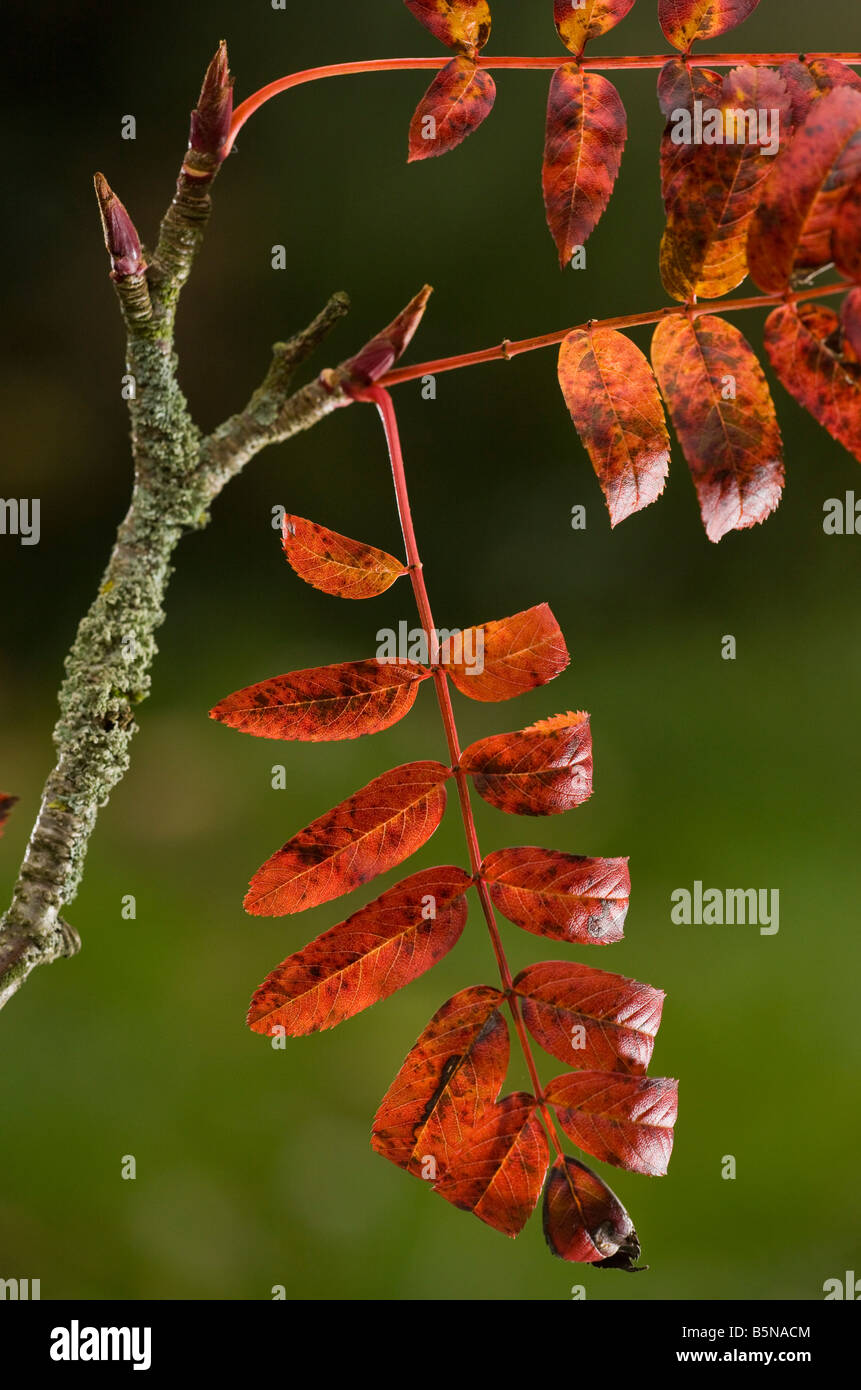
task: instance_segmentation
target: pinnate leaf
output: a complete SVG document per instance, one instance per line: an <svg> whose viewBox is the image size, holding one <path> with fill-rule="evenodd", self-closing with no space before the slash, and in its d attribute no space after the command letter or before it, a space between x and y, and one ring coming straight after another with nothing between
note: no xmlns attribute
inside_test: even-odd
<svg viewBox="0 0 861 1390"><path fill-rule="evenodd" d="M509 1044L508 1028L498 1008L505 998L500 990L485 986L472 986L457 993L438 1010L409 1053L379 1107L373 1123L372 1148L396 1164L418 1175L424 1167L430 1177L439 1178L445 1175L451 1154L460 1147L485 1110L497 1100L508 1068Z"/></svg>
<svg viewBox="0 0 861 1390"><path fill-rule="evenodd" d="M588 41L607 32L617 25L633 7L634 0L583 0L579 7L575 7L570 0L554 0L554 20L560 37L570 51L579 56Z"/></svg>
<svg viewBox="0 0 861 1390"><path fill-rule="evenodd" d="M420 102L412 118L409 134L409 163L444 154L456 147L480 126L492 110L496 93L495 81L488 71L480 68L469 58L460 56L450 61L436 76Z"/></svg>
<svg viewBox="0 0 861 1390"><path fill-rule="evenodd" d="M732 70L723 79L718 93L712 94L713 108L723 114L725 143L681 146L691 152L674 165L672 196L669 201L667 224L662 240L660 264L663 283L668 292L683 303L695 298L720 298L741 283L747 275L747 239L749 226L765 183L775 165L773 145L763 143L773 135L779 140L788 133L790 98L783 78L767 67L744 66ZM746 124L739 130L739 121L748 113L768 113L768 124L754 140Z"/></svg>
<svg viewBox="0 0 861 1390"><path fill-rule="evenodd" d="M667 39L678 49L685 51L697 40L713 38L730 30L743 22L758 6L760 0L658 0L658 12L660 24Z"/></svg>
<svg viewBox="0 0 861 1390"><path fill-rule="evenodd" d="M543 962L526 968L514 979L514 989L521 998L524 1021L533 1036L545 1050L569 1066L578 1065L587 1070L618 1071L639 1074L647 1070L661 1016L664 993L634 980L572 962Z"/></svg>
<svg viewBox="0 0 861 1390"><path fill-rule="evenodd" d="M469 50L482 48L488 40L491 29L491 13L487 0L405 0L406 7L435 37L450 47Z"/></svg>
<svg viewBox="0 0 861 1390"><path fill-rule="evenodd" d="M833 436L861 462L861 367L854 352L851 360L840 352L840 320L834 311L812 304L794 306L782 305L769 316L765 329L765 346L774 369L785 388Z"/></svg>
<svg viewBox="0 0 861 1390"><path fill-rule="evenodd" d="M362 599L378 595L387 590L399 577L407 572L405 565L394 557L375 547L350 539L316 523L296 516L285 515L282 529L284 553L292 568L305 582L326 593L348 599Z"/></svg>
<svg viewBox="0 0 861 1390"><path fill-rule="evenodd" d="M546 1099L555 1107L561 1127L578 1147L602 1161L640 1173L657 1176L666 1174L672 1149L678 1097L678 1082L669 1079L611 1075L605 1072L578 1071L555 1078L545 1088Z"/></svg>
<svg viewBox="0 0 861 1390"><path fill-rule="evenodd" d="M635 1272L635 1261L640 1257L640 1245L630 1217L607 1185L591 1170L572 1157L558 1157L552 1168L545 1191L543 1219L545 1237L552 1252L566 1261L587 1263Z"/></svg>
<svg viewBox="0 0 861 1390"><path fill-rule="evenodd" d="M349 739L387 729L404 717L414 703L420 682L432 675L429 669L409 662L389 663L372 659L298 671L262 681L226 697L210 711L211 718L256 737L314 742Z"/></svg>
<svg viewBox="0 0 861 1390"><path fill-rule="evenodd" d="M424 761L407 764L385 773L295 835L261 867L252 880L243 906L252 915L280 916L316 906L348 892L403 862L429 839L439 825L445 806L445 782L453 773L438 762Z"/></svg>
<svg viewBox="0 0 861 1390"><path fill-rule="evenodd" d="M447 1172L435 1185L434 1191L457 1207L472 1212L483 1221L512 1238L520 1232L538 1203L549 1163L549 1147L545 1131L535 1114L537 1101L529 1093L514 1093L486 1109L460 1147L450 1154Z"/></svg>
<svg viewBox="0 0 861 1390"><path fill-rule="evenodd" d="M471 745L461 756L460 765L472 778L477 791L486 801L509 814L544 815L561 813L579 805L591 795L593 766L589 716L582 712L569 712L542 720L520 731L488 737Z"/></svg>
<svg viewBox="0 0 861 1390"><path fill-rule="evenodd" d="M613 84L598 74L585 72L576 64L564 64L554 74L549 91L542 181L547 224L556 243L561 267L570 261L576 247L584 245L608 205L618 173L627 136L627 120L624 106Z"/></svg>
<svg viewBox="0 0 861 1390"><path fill-rule="evenodd" d="M652 363L696 486L703 522L709 539L717 543L726 532L745 528L764 520L779 505L784 477L781 437L776 414L764 373L750 345L736 327L710 314L692 319L676 314L657 325L652 344Z"/></svg>
<svg viewBox="0 0 861 1390"><path fill-rule="evenodd" d="M547 603L543 603L505 619L496 620L464 632L460 640L460 655L465 658L472 653L473 661L451 659L444 662L445 668L456 686L463 694L480 701L502 701L549 682L566 668L570 659L562 633Z"/></svg>
<svg viewBox="0 0 861 1390"><path fill-rule="evenodd" d="M565 401L600 483L608 507L612 526L656 500L664 490L669 464L670 447L663 406L649 362L636 345L618 331L608 329L584 330L573 330L561 344L558 363L558 378Z"/></svg>
<svg viewBox="0 0 861 1390"><path fill-rule="evenodd" d="M0 793L0 835L2 835L5 827L5 824L19 798L10 794Z"/></svg>
<svg viewBox="0 0 861 1390"><path fill-rule="evenodd" d="M815 100L805 120L775 162L749 227L748 258L751 276L764 292L778 293L789 285L794 275L818 269L832 261L832 234L842 198L851 184L861 176L861 92L843 85Z"/></svg>
<svg viewBox="0 0 861 1390"><path fill-rule="evenodd" d="M520 927L536 935L588 944L609 944L622 939L630 892L630 879L627 858L590 858L537 847L522 847L494 851L486 857L481 867L481 876L486 881L493 903L503 915Z"/></svg>
<svg viewBox="0 0 861 1390"><path fill-rule="evenodd" d="M293 1037L331 1028L385 998L429 970L457 943L467 918L466 892L473 880L458 867L447 866L421 871L398 884L293 955L272 971L253 996L246 1022L253 1031L267 1035L277 1024Z"/></svg>

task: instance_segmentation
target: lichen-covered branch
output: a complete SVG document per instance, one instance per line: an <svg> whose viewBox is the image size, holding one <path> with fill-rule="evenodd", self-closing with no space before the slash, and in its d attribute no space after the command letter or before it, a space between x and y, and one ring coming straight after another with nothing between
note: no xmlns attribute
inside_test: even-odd
<svg viewBox="0 0 861 1390"><path fill-rule="evenodd" d="M289 343L277 347L267 378L244 410L203 441L178 384L172 335L176 304L201 243L210 208L210 188L219 166L218 144L229 121L229 78L223 44L210 67L192 123L192 141L150 265L126 210L99 175L96 184L115 285L127 332L127 368L136 386L130 405L134 478L130 508L119 529L103 580L67 657L54 736L57 752L8 911L0 923L0 1008L13 996L36 966L77 952L81 940L60 915L78 890L88 843L99 812L129 766L129 746L136 729L135 710L147 694L174 550L183 535L206 524L209 504L255 453L306 428L349 400L338 387L337 374L288 395L289 375L320 342L347 307L345 296L336 296L312 324Z"/></svg>

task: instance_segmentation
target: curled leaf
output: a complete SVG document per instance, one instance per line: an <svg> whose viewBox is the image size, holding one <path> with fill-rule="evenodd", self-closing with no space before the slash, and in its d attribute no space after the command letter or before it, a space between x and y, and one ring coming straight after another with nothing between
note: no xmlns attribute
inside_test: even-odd
<svg viewBox="0 0 861 1390"><path fill-rule="evenodd" d="M612 527L657 499L664 489L669 467L670 446L663 407L651 367L643 353L624 335L611 329L578 330L571 332L561 344L558 363L558 378L566 404L598 478L607 503Z"/></svg>
<svg viewBox="0 0 861 1390"><path fill-rule="evenodd" d="M576 5L570 0L554 0L554 21L560 37L568 49L577 56L581 54L587 42L611 30L626 16L633 6L635 0L582 0Z"/></svg>
<svg viewBox="0 0 861 1390"><path fill-rule="evenodd" d="M786 84L790 99L790 123L793 130L803 123L814 102L837 86L850 86L861 91L861 76L852 68L837 60L826 58L807 61L793 60L781 64L777 70Z"/></svg>
<svg viewBox="0 0 861 1390"><path fill-rule="evenodd" d="M406 764L382 775L291 838L254 875L244 902L245 910L254 915L279 916L316 906L350 891L399 864L427 842L440 823L445 805L444 783L453 773L440 763L427 761Z"/></svg>
<svg viewBox="0 0 861 1390"><path fill-rule="evenodd" d="M622 1076L600 1072L578 1071L555 1078L545 1088L546 1099L554 1106L562 1129L579 1148L602 1161L647 1175L657 1176L666 1174L673 1144L673 1127L677 1119L678 1083L671 1079Z"/></svg>
<svg viewBox="0 0 861 1390"><path fill-rule="evenodd" d="M707 314L693 319L675 314L659 323L652 342L652 363L696 486L703 522L709 539L717 543L728 531L743 529L766 519L780 502L784 478L782 443L773 401L759 361L739 329L720 318Z"/></svg>
<svg viewBox="0 0 861 1390"><path fill-rule="evenodd" d="M435 1184L435 1192L457 1207L471 1212L491 1226L512 1238L521 1231L538 1202L549 1164L549 1148L546 1134L535 1113L537 1102L529 1093L515 1093L487 1108L460 1147L450 1154L446 1175Z"/></svg>
<svg viewBox="0 0 861 1390"><path fill-rule="evenodd" d="M695 41L717 37L741 24L758 6L760 0L658 0L658 17L665 36L679 50L687 51Z"/></svg>
<svg viewBox="0 0 861 1390"><path fill-rule="evenodd" d="M509 814L542 815L562 813L587 800L592 791L592 750L588 714L570 712L539 721L521 731L488 737L473 744L463 752L459 766L472 777L477 791L486 801Z"/></svg>
<svg viewBox="0 0 861 1390"><path fill-rule="evenodd" d="M583 857L537 847L523 847L494 851L486 857L481 867L481 876L487 884L493 903L503 915L520 927L537 935L587 944L607 944L621 940L630 896L630 878L627 858L604 859Z"/></svg>
<svg viewBox="0 0 861 1390"><path fill-rule="evenodd" d="M320 378L327 385L334 374L350 393L372 384L385 375L406 349L413 337L423 317L432 289L428 284L422 289L390 324L366 344L359 352L343 364L338 375L325 371ZM347 541L342 537L336 537L340 541ZM366 596L360 594L343 596ZM372 547L363 547L370 552ZM346 542L351 546L357 543Z"/></svg>
<svg viewBox="0 0 861 1390"><path fill-rule="evenodd" d="M562 1259L637 1272L635 1261L640 1257L640 1247L637 1235L629 1216L609 1187L591 1170L573 1158L560 1156L552 1167L544 1198L544 1234L551 1251Z"/></svg>
<svg viewBox="0 0 861 1390"><path fill-rule="evenodd" d="M660 1021L665 994L652 987L627 978L572 962L544 962L527 967L514 979L514 989L521 998L524 1021L531 1034L542 1047L565 1064L589 1070L618 1071L639 1074L647 1071Z"/></svg>
<svg viewBox="0 0 861 1390"><path fill-rule="evenodd" d="M411 663L387 663L373 659L302 670L265 680L226 697L210 711L210 717L255 737L314 742L355 738L387 729L406 715L414 703L420 682L432 675L427 668Z"/></svg>
<svg viewBox="0 0 861 1390"><path fill-rule="evenodd" d="M466 57L457 57L447 64L436 76L417 107L410 124L408 161L413 162L444 154L455 148L481 125L492 109L497 89L491 74Z"/></svg>
<svg viewBox="0 0 861 1390"><path fill-rule="evenodd" d="M502 701L549 682L566 668L570 659L562 633L548 604L543 603L510 617L465 630L459 637L460 660L454 655L443 663L454 684L463 694L480 701Z"/></svg>
<svg viewBox="0 0 861 1390"><path fill-rule="evenodd" d="M774 369L785 388L833 436L861 462L861 366L857 360L849 360L840 353L840 320L833 311L813 304L801 305L782 305L769 316L765 329L765 346Z"/></svg>
<svg viewBox="0 0 861 1390"><path fill-rule="evenodd" d="M405 0L406 7L434 36L448 46L469 51L482 48L488 40L491 29L491 14L487 0Z"/></svg>
<svg viewBox="0 0 861 1390"><path fill-rule="evenodd" d="M332 1027L384 999L430 969L457 943L468 915L464 895L473 880L462 869L450 866L425 870L407 878L290 957L272 971L253 996L246 1021L253 1031L267 1035L276 1026L283 1027L287 1036L297 1037Z"/></svg>
<svg viewBox="0 0 861 1390"><path fill-rule="evenodd" d="M496 1101L507 1073L509 1052L508 1028L498 1008L504 997L500 990L485 986L474 986L458 992L437 1011L407 1056L375 1115L371 1144L375 1151L399 1166L435 1181L446 1173L451 1153L459 1149L486 1109Z"/></svg>
<svg viewBox="0 0 861 1390"><path fill-rule="evenodd" d="M547 224L556 243L561 267L571 260L576 247L584 245L608 205L618 173L627 136L627 120L624 106L613 84L596 73L584 73L577 64L564 64L553 75L548 100L542 181Z"/></svg>

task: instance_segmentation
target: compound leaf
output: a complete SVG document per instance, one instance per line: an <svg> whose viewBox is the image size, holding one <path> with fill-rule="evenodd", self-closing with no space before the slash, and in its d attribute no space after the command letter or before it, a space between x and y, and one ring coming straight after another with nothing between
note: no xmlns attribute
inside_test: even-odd
<svg viewBox="0 0 861 1390"><path fill-rule="evenodd" d="M479 68L470 58L460 56L450 61L436 76L420 102L412 118L409 134L409 163L444 154L456 147L483 123L493 107L496 91L494 80L487 70Z"/></svg>
<svg viewBox="0 0 861 1390"><path fill-rule="evenodd" d="M554 73L549 92L542 180L547 224L556 243L561 267L570 260L576 247L584 245L608 205L618 173L627 136L627 120L624 106L613 84L596 73L584 73L577 64L564 64Z"/></svg>

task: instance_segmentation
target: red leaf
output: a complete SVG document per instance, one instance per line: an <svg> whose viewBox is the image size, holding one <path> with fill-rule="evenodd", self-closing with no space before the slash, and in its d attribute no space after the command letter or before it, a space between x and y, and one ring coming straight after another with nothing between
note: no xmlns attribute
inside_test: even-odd
<svg viewBox="0 0 861 1390"><path fill-rule="evenodd" d="M849 189L841 203L835 219L833 239L833 256L838 269L851 280L861 281L861 179Z"/></svg>
<svg viewBox="0 0 861 1390"><path fill-rule="evenodd" d="M595 944L609 944L622 939L630 892L630 879L627 858L604 859L583 857L536 847L497 850L486 857L481 868L481 876L487 883L492 900L502 914L520 927L535 934L561 940Z"/></svg>
<svg viewBox="0 0 861 1390"><path fill-rule="evenodd" d="M554 0L554 16L556 27L561 39L572 53L579 56L588 41L607 32L617 25L633 7L634 0L583 0L579 8L575 8L571 0Z"/></svg>
<svg viewBox="0 0 861 1390"><path fill-rule="evenodd" d="M0 836L2 836L5 827L5 823L8 819L11 812L19 798L10 794L0 793Z"/></svg>
<svg viewBox="0 0 861 1390"><path fill-rule="evenodd" d="M413 162L444 154L457 146L480 126L492 110L496 93L494 80L488 71L479 68L468 57L459 57L452 60L437 74L415 111L410 125L408 162Z"/></svg>
<svg viewBox="0 0 861 1390"><path fill-rule="evenodd" d="M339 373L335 374L349 394L356 394L354 387L365 388L382 378L406 350L422 320L432 289L426 284L393 321L360 349L358 353L343 363ZM399 562L379 551L364 546L359 548L374 560L381 556L387 563L398 567L398 573L406 572ZM342 595L348 597L365 597L362 593ZM325 382L328 378L325 370L321 377ZM340 542L346 538L336 537Z"/></svg>
<svg viewBox="0 0 861 1390"><path fill-rule="evenodd" d="M672 1148L677 1110L678 1084L675 1080L609 1075L605 1072L575 1072L553 1079L545 1089L545 1096L555 1107L561 1127L577 1146L602 1161L648 1175L657 1176L666 1174Z"/></svg>
<svg viewBox="0 0 861 1390"><path fill-rule="evenodd" d="M765 328L765 346L774 369L786 389L833 436L861 462L861 365L842 356L832 343L839 340L840 319L833 311L809 304L778 307L768 318Z"/></svg>
<svg viewBox="0 0 861 1390"><path fill-rule="evenodd" d="M861 288L855 288L845 297L841 310L841 324L845 341L845 346L854 355L855 359L861 361Z"/></svg>
<svg viewBox="0 0 861 1390"><path fill-rule="evenodd" d="M750 225L748 244L749 271L759 287L769 293L778 293L788 286L794 273L818 269L832 261L832 233L836 215L844 192L861 174L861 93L846 86L830 91L814 102L803 124L776 161Z"/></svg>
<svg viewBox="0 0 861 1390"><path fill-rule="evenodd" d="M487 0L405 0L406 8L437 38L451 48L480 49L487 43L491 29L491 14Z"/></svg>
<svg viewBox="0 0 861 1390"><path fill-rule="evenodd" d="M438 827L445 807L444 783L453 773L437 762L423 761L403 765L380 776L287 841L254 875L243 906L252 915L278 916L303 910L334 899L400 864L426 842Z"/></svg>
<svg viewBox="0 0 861 1390"><path fill-rule="evenodd" d="M734 69L723 78L719 91L704 105L723 114L725 144L681 145L691 153L674 164L674 181L661 248L661 275L666 290L682 303L697 298L720 298L741 283L747 274L747 233L764 184L774 166L774 153L767 153L763 141L772 136L779 142L788 132L789 95L784 80L770 68L746 66ZM754 119L767 112L769 126L761 132L758 123L752 133L745 121L745 113L753 113ZM676 133L687 134L680 123Z"/></svg>
<svg viewBox="0 0 861 1390"><path fill-rule="evenodd" d="M414 703L420 682L432 674L427 668L410 663L387 663L371 659L298 671L265 680L226 697L210 711L210 717L236 729L258 737L315 742L353 738L387 729L404 717Z"/></svg>
<svg viewBox="0 0 861 1390"><path fill-rule="evenodd" d="M730 30L743 22L758 6L760 0L658 0L658 11L659 21L666 37L678 49L685 51L697 40L713 38Z"/></svg>
<svg viewBox="0 0 861 1390"><path fill-rule="evenodd" d="M592 753L588 714L571 712L540 721L520 731L488 737L473 744L462 753L460 767L472 776L477 791L489 803L508 814L545 815L564 812L588 799L592 791Z"/></svg>
<svg viewBox="0 0 861 1390"><path fill-rule="evenodd" d="M825 58L804 62L793 60L780 65L778 71L786 83L791 100L790 121L792 130L797 128L805 119L815 101L836 87L849 85L861 91L861 78L852 68L837 60Z"/></svg>
<svg viewBox="0 0 861 1390"><path fill-rule="evenodd" d="M549 1163L549 1147L545 1131L535 1114L537 1101L528 1093L514 1093L487 1109L466 1137L462 1146L450 1154L447 1174L434 1186L436 1192L457 1207L472 1212L483 1221L513 1239L522 1229L538 1203Z"/></svg>
<svg viewBox="0 0 861 1390"><path fill-rule="evenodd" d="M579 1062L583 1069L643 1073L649 1064L665 998L663 992L628 978L571 962L544 962L525 968L514 980L514 990L521 996L524 1021L533 1036L545 1050L569 1066Z"/></svg>
<svg viewBox="0 0 861 1390"><path fill-rule="evenodd" d="M387 590L397 578L407 572L403 563L382 550L348 538L315 523L296 516L285 515L283 523L283 547L286 558L296 573L310 585L329 594L348 599L360 599L375 596Z"/></svg>
<svg viewBox="0 0 861 1390"><path fill-rule="evenodd" d="M584 245L608 205L618 173L627 135L627 120L624 106L616 90L608 80L595 73L584 73L577 64L564 64L554 73L549 94L542 179L547 222L557 246L561 267L570 260L576 247Z"/></svg>
<svg viewBox="0 0 861 1390"><path fill-rule="evenodd" d="M378 1110L373 1123L372 1148L396 1164L416 1174L424 1172L434 1180L445 1175L450 1153L457 1148L498 1096L508 1068L509 1042L507 1025L497 1009L504 997L501 991L484 985L461 990L438 1010L407 1056Z"/></svg>
<svg viewBox="0 0 861 1390"><path fill-rule="evenodd" d="M660 108L667 121L661 143L661 181L665 210L670 213L675 202L684 192L691 181L691 168L696 168L703 148L692 143L676 143L671 136L677 128L677 113L684 110L693 115L696 101L701 101L704 108L716 108L720 104L723 80L718 71L692 66L674 57L665 63L658 77L657 92Z"/></svg>
<svg viewBox="0 0 861 1390"><path fill-rule="evenodd" d="M636 1273L635 1261L640 1257L639 1240L629 1216L613 1193L594 1172L571 1157L559 1157L553 1165L545 1192L543 1217L545 1238L552 1252L566 1261L591 1263L597 1266L617 1268Z"/></svg>
<svg viewBox="0 0 861 1390"><path fill-rule="evenodd" d="M764 520L779 505L784 479L781 435L767 382L755 354L739 330L721 318L709 315L692 320L677 314L659 323L652 342L652 362L697 489L703 522L709 539L716 542L729 531L742 529Z"/></svg>
<svg viewBox="0 0 861 1390"><path fill-rule="evenodd" d="M254 1032L268 1034L278 1024L293 1038L332 1027L385 998L428 971L457 943L469 913L464 895L473 880L462 869L450 866L424 870L406 879L288 958L272 972L253 995L246 1022Z"/></svg>
<svg viewBox="0 0 861 1390"><path fill-rule="evenodd" d="M563 636L548 604L543 603L510 617L466 630L460 637L460 652L464 660L447 660L443 663L454 684L463 694L480 701L499 701L511 698L550 681L566 669L570 659ZM471 661L466 660L468 653L475 658Z"/></svg>
<svg viewBox="0 0 861 1390"><path fill-rule="evenodd" d="M663 407L649 362L628 337L610 329L576 330L570 333L560 346L558 376L565 401L597 476L606 499L612 526L656 500L664 490L669 464L670 448Z"/></svg>

